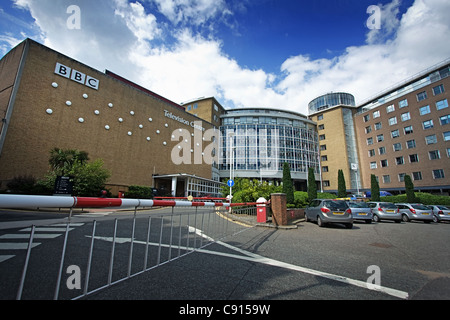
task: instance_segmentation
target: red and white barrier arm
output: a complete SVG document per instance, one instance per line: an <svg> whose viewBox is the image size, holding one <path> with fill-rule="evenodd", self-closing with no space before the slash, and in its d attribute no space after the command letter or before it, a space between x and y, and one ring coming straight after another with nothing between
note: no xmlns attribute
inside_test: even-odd
<svg viewBox="0 0 450 320"><path fill-rule="evenodd" d="M196 202L173 200L158 200L136 199L114 198L69 197L65 196L44 196L22 195L16 195L0 194L0 208L81 208L106 208L110 207L117 208L154 207L158 206L165 207L226 207L249 206L257 205L255 203L246 203L206 202Z"/></svg>

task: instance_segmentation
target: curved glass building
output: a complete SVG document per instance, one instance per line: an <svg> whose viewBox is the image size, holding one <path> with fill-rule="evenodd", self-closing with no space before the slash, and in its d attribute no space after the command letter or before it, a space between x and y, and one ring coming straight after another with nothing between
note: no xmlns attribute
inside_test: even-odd
<svg viewBox="0 0 450 320"><path fill-rule="evenodd" d="M354 96L348 93L339 92L337 93L329 93L318 97L313 100L308 104L309 112L311 114L315 113L322 110L330 108L334 106L338 106L338 105L355 107L355 100Z"/></svg>
<svg viewBox="0 0 450 320"><path fill-rule="evenodd" d="M312 166L319 175L319 165L318 136L315 123L302 114L284 110L272 109L241 108L226 111L226 113L221 115L222 124L220 128L219 151L219 169L221 178L234 177L241 177L261 179L272 181L282 178L283 165L286 161L290 165L291 175L298 189L303 189L302 183L306 184L308 168Z"/></svg>

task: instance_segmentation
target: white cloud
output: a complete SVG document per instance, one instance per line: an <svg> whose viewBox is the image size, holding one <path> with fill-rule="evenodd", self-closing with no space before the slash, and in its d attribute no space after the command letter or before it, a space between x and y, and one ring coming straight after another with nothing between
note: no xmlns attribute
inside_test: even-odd
<svg viewBox="0 0 450 320"><path fill-rule="evenodd" d="M399 0L382 6L382 28L376 32L367 29L367 41L364 45L348 47L344 53L331 59L312 59L304 53L285 59L278 74L271 74L262 69L249 69L227 55L219 39L195 34L196 26L208 28L226 15L231 15L224 1L202 0L145 0L152 3L174 24L158 21L155 12L147 12L141 1L113 0L106 1L74 0L16 0L16 4L29 10L41 32L41 42L56 50L100 70L108 69L176 102L180 102L203 96L215 96L226 107L268 107L293 110L307 114L307 103L319 95L332 91L344 91L354 94L358 102L450 56L450 22L449 18L450 4L449 0L416 0L406 13L399 17ZM69 30L66 26L67 15L66 8L74 2L80 7L82 17L81 30ZM5 42L7 35L2 35Z"/></svg>

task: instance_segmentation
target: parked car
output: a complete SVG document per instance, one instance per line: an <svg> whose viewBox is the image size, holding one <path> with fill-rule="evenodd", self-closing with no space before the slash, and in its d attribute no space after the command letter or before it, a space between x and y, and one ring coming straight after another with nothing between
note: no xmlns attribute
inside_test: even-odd
<svg viewBox="0 0 450 320"><path fill-rule="evenodd" d="M398 208L392 203L388 202L367 202L368 206L371 208L373 216L373 221L378 222L382 220L389 220L397 222L395 223L400 223L402 222L402 218Z"/></svg>
<svg viewBox="0 0 450 320"><path fill-rule="evenodd" d="M394 204L398 207L401 214L403 222L408 222L412 220L418 220L426 222L424 223L429 223L433 221L433 216L431 208L428 207L421 204L401 203Z"/></svg>
<svg viewBox="0 0 450 320"><path fill-rule="evenodd" d="M346 201L342 200L320 199L314 199L311 203L305 210L305 221L316 221L319 227L323 227L328 223L341 223L345 225L349 229L353 228L353 223L352 212L348 205Z"/></svg>
<svg viewBox="0 0 450 320"><path fill-rule="evenodd" d="M448 206L438 205L432 205L427 207L429 207L432 209L433 215L433 221L436 222L446 221L450 221L450 209Z"/></svg>
<svg viewBox="0 0 450 320"><path fill-rule="evenodd" d="M363 202L358 202L348 201L347 203L349 206L351 210L353 219L356 220L362 220L366 223L371 223L372 221L373 215L370 207L369 207L367 203Z"/></svg>

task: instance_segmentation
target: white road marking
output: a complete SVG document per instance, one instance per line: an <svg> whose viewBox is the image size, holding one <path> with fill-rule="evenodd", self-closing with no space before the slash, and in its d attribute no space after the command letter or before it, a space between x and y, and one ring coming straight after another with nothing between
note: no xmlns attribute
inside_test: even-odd
<svg viewBox="0 0 450 320"><path fill-rule="evenodd" d="M66 228L45 227L44 227L36 227L35 230L35 232L65 232L66 230ZM31 228L24 228L26 229L21 229L20 232L30 232L31 230ZM70 228L69 226L69 231L71 231L75 228Z"/></svg>
<svg viewBox="0 0 450 320"><path fill-rule="evenodd" d="M12 258L16 256L14 255L0 255L0 263Z"/></svg>
<svg viewBox="0 0 450 320"><path fill-rule="evenodd" d="M25 233L23 234L5 234L1 236L0 235L0 239L29 239L30 237L30 235ZM61 234L56 234L58 233L54 234L34 234L33 239L52 239L61 236Z"/></svg>
<svg viewBox="0 0 450 320"><path fill-rule="evenodd" d="M14 243L0 242L0 250L24 250L28 249L28 243ZM32 249L33 248L41 244L42 243L33 243L32 245Z"/></svg>

